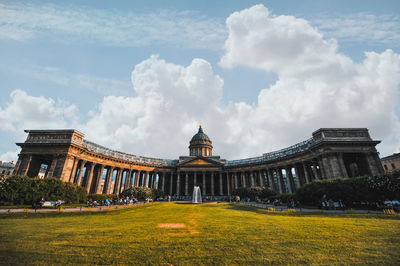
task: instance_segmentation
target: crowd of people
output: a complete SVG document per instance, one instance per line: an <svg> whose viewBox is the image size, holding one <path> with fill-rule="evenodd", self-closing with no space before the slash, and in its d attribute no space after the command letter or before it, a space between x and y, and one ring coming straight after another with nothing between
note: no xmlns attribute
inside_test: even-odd
<svg viewBox="0 0 400 266"><path fill-rule="evenodd" d="M126 196L128 197L114 198L109 198L102 200L98 201L91 198L87 201L87 205L90 207L104 206L119 205L131 205L135 204L139 202L137 198ZM152 199L146 199L146 201L148 204L151 200L152 203Z"/></svg>

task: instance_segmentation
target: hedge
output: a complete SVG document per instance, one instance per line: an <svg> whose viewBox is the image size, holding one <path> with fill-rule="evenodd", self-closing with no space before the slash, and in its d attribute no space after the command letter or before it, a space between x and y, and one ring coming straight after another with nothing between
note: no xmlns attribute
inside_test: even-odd
<svg viewBox="0 0 400 266"><path fill-rule="evenodd" d="M156 199L164 196L164 192L162 190L154 189L147 187L135 187L133 186L125 190L120 194L125 197L128 196L132 198L133 197L139 200L144 200L148 198Z"/></svg>
<svg viewBox="0 0 400 266"><path fill-rule="evenodd" d="M259 187L255 186L253 187L241 187L233 190L232 193L233 196L238 196L242 199L246 198L250 198L253 202L256 198L265 199L273 198L276 194L275 192L265 187Z"/></svg>
<svg viewBox="0 0 400 266"><path fill-rule="evenodd" d="M75 184L65 183L56 178L47 178L43 179L37 178L32 178L24 176L9 176L9 177L0 177L0 205L24 205L36 203L40 201L42 197L47 201L63 200L67 203L82 203L87 201L87 192L84 188Z"/></svg>
<svg viewBox="0 0 400 266"><path fill-rule="evenodd" d="M386 200L400 200L400 172L393 172L395 173L372 177L368 176L349 178L323 180L315 181L300 188L295 195L295 199L303 204L319 206L324 195L326 195L327 200L331 199L334 201L342 201L345 205L350 207L367 205L372 206L376 206L376 203L382 203Z"/></svg>

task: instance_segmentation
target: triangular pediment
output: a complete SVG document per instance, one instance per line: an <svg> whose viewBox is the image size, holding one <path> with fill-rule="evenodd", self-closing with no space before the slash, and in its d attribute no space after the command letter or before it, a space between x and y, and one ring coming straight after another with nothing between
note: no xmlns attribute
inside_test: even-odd
<svg viewBox="0 0 400 266"><path fill-rule="evenodd" d="M217 166L219 167L224 164L220 162L209 158L203 157L195 157L193 158L189 158L185 160L180 162L178 165L182 167L183 166L209 166L213 167Z"/></svg>

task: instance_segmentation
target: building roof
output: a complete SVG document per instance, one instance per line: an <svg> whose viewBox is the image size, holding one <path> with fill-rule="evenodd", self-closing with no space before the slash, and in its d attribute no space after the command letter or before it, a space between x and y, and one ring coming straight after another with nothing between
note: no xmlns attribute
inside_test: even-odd
<svg viewBox="0 0 400 266"><path fill-rule="evenodd" d="M398 158L400 158L400 153L394 153L394 154L381 158L381 160L388 160Z"/></svg>
<svg viewBox="0 0 400 266"><path fill-rule="evenodd" d="M198 133L193 136L190 142L191 143L197 141L206 141L211 142L211 141L208 136L204 133L202 128L200 124L200 126L198 132Z"/></svg>

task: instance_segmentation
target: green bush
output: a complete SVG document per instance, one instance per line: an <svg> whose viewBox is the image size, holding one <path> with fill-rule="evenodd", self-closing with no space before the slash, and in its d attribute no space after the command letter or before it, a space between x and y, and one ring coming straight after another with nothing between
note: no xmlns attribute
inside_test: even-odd
<svg viewBox="0 0 400 266"><path fill-rule="evenodd" d="M245 187L242 187L235 189L232 191L232 195L241 197L242 199L246 198L250 198L253 202L256 198L264 199L268 199L273 197L277 194L276 193L265 187L249 187L243 188Z"/></svg>
<svg viewBox="0 0 400 266"><path fill-rule="evenodd" d="M281 195L276 195L273 197L271 198L275 200L276 199L281 201L281 203L285 203L289 202L289 200L293 199L293 195L291 194L279 194Z"/></svg>
<svg viewBox="0 0 400 266"><path fill-rule="evenodd" d="M165 196L165 195L164 191L163 191L159 189L152 189L152 199L156 200L157 199Z"/></svg>
<svg viewBox="0 0 400 266"><path fill-rule="evenodd" d="M0 179L0 205L15 205L30 204L38 202L42 197L46 200L50 201L63 200L67 203L81 203L86 201L87 197L87 192L84 188L75 184L65 183L56 178L47 178L43 179L37 178L32 178L24 176L11 176Z"/></svg>
<svg viewBox="0 0 400 266"><path fill-rule="evenodd" d="M106 200L107 199L113 199L113 200L118 198L117 195L111 194L89 194L87 197L88 201L90 199L92 199L92 201L97 201L97 203L99 203Z"/></svg>
<svg viewBox="0 0 400 266"><path fill-rule="evenodd" d="M300 188L295 195L296 200L297 200L304 204L317 206L321 204L322 195L326 195L327 199L332 199L333 201L337 201L341 200L346 206L352 207L364 205L376 206L376 203L381 203L386 200L391 200L400 199L400 172L395 172L395 173L372 177L368 176L342 179L335 179L315 181Z"/></svg>
<svg viewBox="0 0 400 266"><path fill-rule="evenodd" d="M156 199L159 194L160 196L160 192L158 189L156 193L155 191L157 190L147 187L135 187L133 186L125 190L120 194L125 197L128 196L131 198L133 197L139 200L144 200L148 198Z"/></svg>

